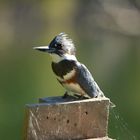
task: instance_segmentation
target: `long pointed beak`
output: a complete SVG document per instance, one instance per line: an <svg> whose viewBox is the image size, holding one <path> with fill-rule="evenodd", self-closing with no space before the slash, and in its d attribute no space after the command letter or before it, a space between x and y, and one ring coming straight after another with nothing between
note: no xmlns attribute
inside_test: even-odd
<svg viewBox="0 0 140 140"><path fill-rule="evenodd" d="M33 49L45 52L51 53L55 51L55 49L54 48L50 48L47 46L41 46L37 47L33 47Z"/></svg>

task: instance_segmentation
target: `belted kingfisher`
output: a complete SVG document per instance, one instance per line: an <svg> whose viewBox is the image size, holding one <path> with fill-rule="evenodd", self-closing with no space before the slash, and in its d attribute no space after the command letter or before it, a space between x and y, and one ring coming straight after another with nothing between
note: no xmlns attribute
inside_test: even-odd
<svg viewBox="0 0 140 140"><path fill-rule="evenodd" d="M50 42L49 46L45 46L35 47L33 48L40 51L46 52L50 54L52 58L52 69L57 79L60 83L66 90L66 92L64 95L65 98L67 94L71 92L78 96L79 97L86 97L91 98L104 97L104 95L97 84L94 80L91 74L84 64L80 63L77 59L75 55L76 55L76 50L73 41L69 38L67 34L63 33L60 33Z"/></svg>

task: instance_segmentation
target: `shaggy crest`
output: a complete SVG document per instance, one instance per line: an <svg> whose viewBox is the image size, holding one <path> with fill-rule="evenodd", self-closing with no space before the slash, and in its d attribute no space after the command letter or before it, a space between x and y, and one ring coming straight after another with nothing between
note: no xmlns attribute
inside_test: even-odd
<svg viewBox="0 0 140 140"><path fill-rule="evenodd" d="M75 55L76 50L73 42L72 39L69 38L67 34L63 33L58 34L55 38L55 40L57 43L63 45L61 46L66 48L64 49L67 49L71 55L72 54Z"/></svg>

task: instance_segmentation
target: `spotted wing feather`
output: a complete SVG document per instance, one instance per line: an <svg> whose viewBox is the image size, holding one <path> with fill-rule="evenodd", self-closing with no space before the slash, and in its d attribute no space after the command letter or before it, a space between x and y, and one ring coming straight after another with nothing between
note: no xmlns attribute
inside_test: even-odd
<svg viewBox="0 0 140 140"><path fill-rule="evenodd" d="M81 64L79 64L81 65L77 67L77 78L76 80L79 84L82 89L91 97L96 97L103 96L103 94L96 82L94 80L91 74L88 69L87 69L85 65Z"/></svg>

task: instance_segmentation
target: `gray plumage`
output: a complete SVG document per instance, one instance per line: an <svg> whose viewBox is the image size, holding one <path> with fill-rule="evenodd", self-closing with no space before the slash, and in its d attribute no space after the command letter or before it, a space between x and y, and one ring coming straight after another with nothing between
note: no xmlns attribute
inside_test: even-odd
<svg viewBox="0 0 140 140"><path fill-rule="evenodd" d="M100 97L104 96L103 92L102 92L97 84L94 80L91 74L84 64L80 64L77 68L77 76L76 81L85 92L91 97Z"/></svg>

